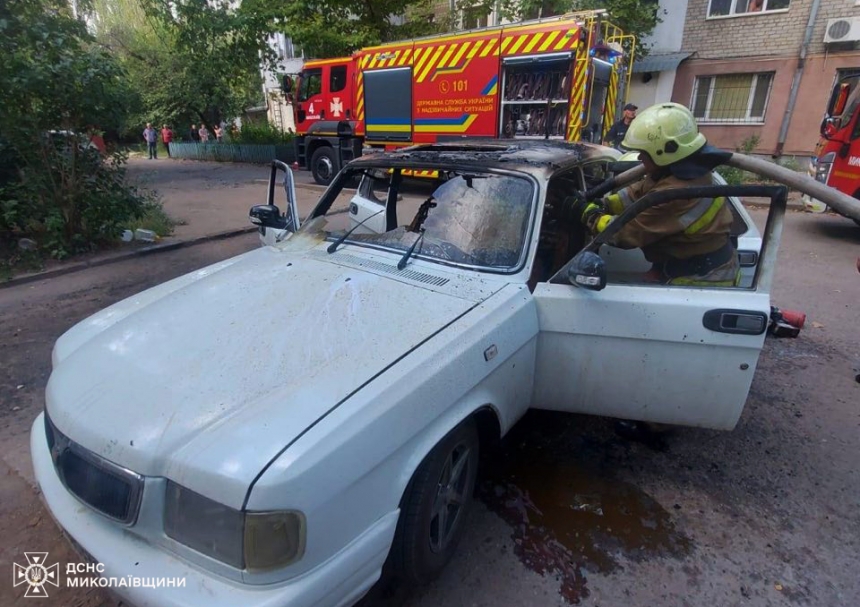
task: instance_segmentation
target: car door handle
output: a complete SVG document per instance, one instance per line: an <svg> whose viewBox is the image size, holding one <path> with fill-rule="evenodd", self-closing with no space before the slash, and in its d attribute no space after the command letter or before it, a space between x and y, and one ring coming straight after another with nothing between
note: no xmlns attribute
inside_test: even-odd
<svg viewBox="0 0 860 607"><path fill-rule="evenodd" d="M726 309L715 309L705 313L703 317L703 326L711 331L735 334L759 335L765 332L768 322L768 315L762 312L757 311Z"/></svg>

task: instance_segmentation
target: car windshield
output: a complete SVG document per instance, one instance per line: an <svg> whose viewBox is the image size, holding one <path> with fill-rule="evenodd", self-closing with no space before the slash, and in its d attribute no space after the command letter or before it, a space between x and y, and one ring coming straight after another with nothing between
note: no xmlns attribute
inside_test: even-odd
<svg viewBox="0 0 860 607"><path fill-rule="evenodd" d="M412 247L412 257L443 263L465 265L497 271L514 271L522 264L535 195L534 184L526 177L505 173L428 169L380 169L354 171L351 183L359 182L358 187L328 193L315 212L316 216L302 226L301 232L321 234L331 241L343 238L345 244L395 251L402 255ZM321 209L334 198L323 216Z"/></svg>

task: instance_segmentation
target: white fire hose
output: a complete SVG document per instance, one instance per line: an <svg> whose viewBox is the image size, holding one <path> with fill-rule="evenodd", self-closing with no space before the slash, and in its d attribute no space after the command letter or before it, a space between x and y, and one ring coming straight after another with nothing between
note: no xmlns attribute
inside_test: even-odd
<svg viewBox="0 0 860 607"><path fill-rule="evenodd" d="M822 183L805 174L799 173L768 161L733 152L731 157L726 161L725 165L753 173L785 185L791 189L797 190L814 198L826 204L843 215L860 222L860 200L854 198ZM622 173L616 176L614 186L618 188L625 186L638 180L646 174L644 167L640 165Z"/></svg>

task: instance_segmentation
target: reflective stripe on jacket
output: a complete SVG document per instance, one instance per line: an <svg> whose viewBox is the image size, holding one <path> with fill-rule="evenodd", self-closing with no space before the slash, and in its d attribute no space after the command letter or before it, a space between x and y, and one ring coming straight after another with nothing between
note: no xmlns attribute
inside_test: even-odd
<svg viewBox="0 0 860 607"><path fill-rule="evenodd" d="M647 259L652 262L661 262L673 259L684 259L717 250L726 243L733 220L731 212L723 197L713 199L679 199L657 205L640 213L620 230L612 239L612 244L624 249L641 248ZM711 172L699 178L685 181L670 175L655 181L649 177L603 199L610 213L600 216L593 225L597 232L603 231L616 216L647 193L677 188L713 185Z"/></svg>

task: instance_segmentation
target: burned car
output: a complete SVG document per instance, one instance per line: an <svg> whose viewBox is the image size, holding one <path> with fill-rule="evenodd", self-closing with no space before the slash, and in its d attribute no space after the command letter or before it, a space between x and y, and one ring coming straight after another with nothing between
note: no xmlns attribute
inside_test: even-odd
<svg viewBox="0 0 860 607"><path fill-rule="evenodd" d="M265 246L139 293L81 322L57 340L44 413L33 425L31 449L38 482L53 516L89 557L103 564L105 577L183 577L188 583L174 588L130 587L116 589L129 603L154 605L335 606L354 604L377 581L386 562L406 582L422 584L435 578L450 558L462 533L483 444L503 436L530 407L725 430L734 428L744 406L762 346L770 310L769 292L785 198L785 187L705 188L710 195L768 195L773 199L764 241L734 197L737 250L748 279L732 288L673 287L640 281L642 258L609 246L606 232L594 240L563 208L569 193L593 188L608 176L618 153L598 146L522 141L437 144L361 158L346 165L307 218L299 222L289 169L284 182L285 210L274 205L282 191L272 180L270 204L251 209ZM670 196L689 197L685 189L643 198L615 220L619 227L644 208Z"/></svg>

